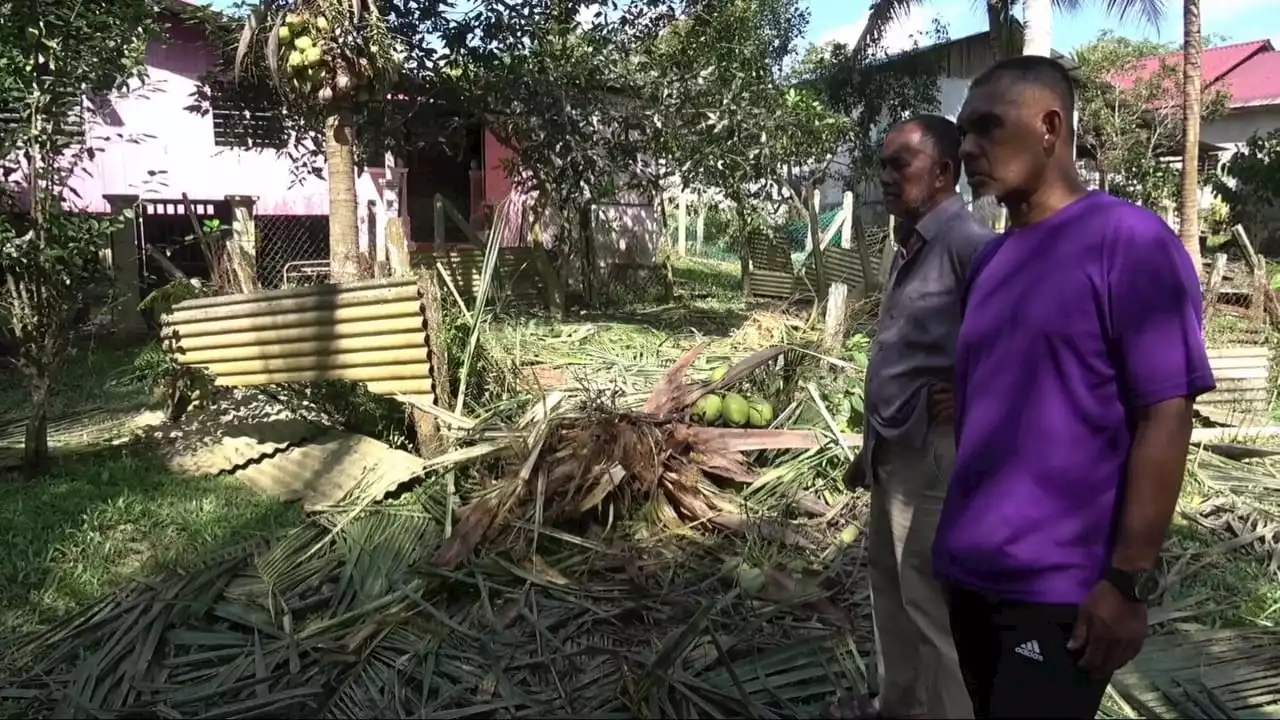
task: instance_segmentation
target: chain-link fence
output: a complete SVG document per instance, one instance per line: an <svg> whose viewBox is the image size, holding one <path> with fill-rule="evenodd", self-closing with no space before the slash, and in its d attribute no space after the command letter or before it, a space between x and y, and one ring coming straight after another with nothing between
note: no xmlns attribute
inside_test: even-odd
<svg viewBox="0 0 1280 720"><path fill-rule="evenodd" d="M256 259L258 280L263 290L321 284L328 281L329 258L328 217L323 215L293 216L271 215L257 215L255 219L256 227Z"/></svg>

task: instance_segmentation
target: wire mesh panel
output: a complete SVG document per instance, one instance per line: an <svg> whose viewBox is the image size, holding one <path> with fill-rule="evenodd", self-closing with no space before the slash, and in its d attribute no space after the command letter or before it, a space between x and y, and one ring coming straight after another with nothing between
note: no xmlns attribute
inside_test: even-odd
<svg viewBox="0 0 1280 720"><path fill-rule="evenodd" d="M323 284L328 281L329 257L328 216L319 215L297 216L259 215L255 218L257 239L256 254L257 274L260 285L265 289Z"/></svg>

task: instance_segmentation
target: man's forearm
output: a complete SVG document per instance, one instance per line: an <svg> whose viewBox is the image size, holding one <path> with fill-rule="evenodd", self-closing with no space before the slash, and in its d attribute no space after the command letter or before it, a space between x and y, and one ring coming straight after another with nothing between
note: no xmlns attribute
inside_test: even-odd
<svg viewBox="0 0 1280 720"><path fill-rule="evenodd" d="M1142 410L1130 455L1116 544L1111 562L1117 569L1129 571L1155 569L1178 499L1183 479L1192 425L1192 401L1180 398L1158 404Z"/></svg>

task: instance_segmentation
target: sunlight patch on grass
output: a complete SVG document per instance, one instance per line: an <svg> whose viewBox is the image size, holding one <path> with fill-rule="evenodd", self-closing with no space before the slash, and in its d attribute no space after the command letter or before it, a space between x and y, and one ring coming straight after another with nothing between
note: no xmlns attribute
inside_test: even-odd
<svg viewBox="0 0 1280 720"><path fill-rule="evenodd" d="M301 523L301 509L261 495L231 478L196 478L171 475L158 463L133 451L117 450L65 461L46 477L33 481L4 476L6 502L0 505L0 538L6 550L0 557L0 637L40 627L118 587L134 576L183 567L209 554Z"/></svg>

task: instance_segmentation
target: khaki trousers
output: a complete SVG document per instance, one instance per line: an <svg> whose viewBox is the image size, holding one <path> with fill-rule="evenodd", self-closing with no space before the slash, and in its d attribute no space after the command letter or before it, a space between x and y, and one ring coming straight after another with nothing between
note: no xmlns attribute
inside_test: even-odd
<svg viewBox="0 0 1280 720"><path fill-rule="evenodd" d="M972 707L959 667L950 629L948 606L932 568L932 545L946 489L955 461L954 431L950 426L930 429L923 449L879 437L874 440L869 461L872 482L868 554L880 687L878 702L882 716L895 718L972 718Z"/></svg>

